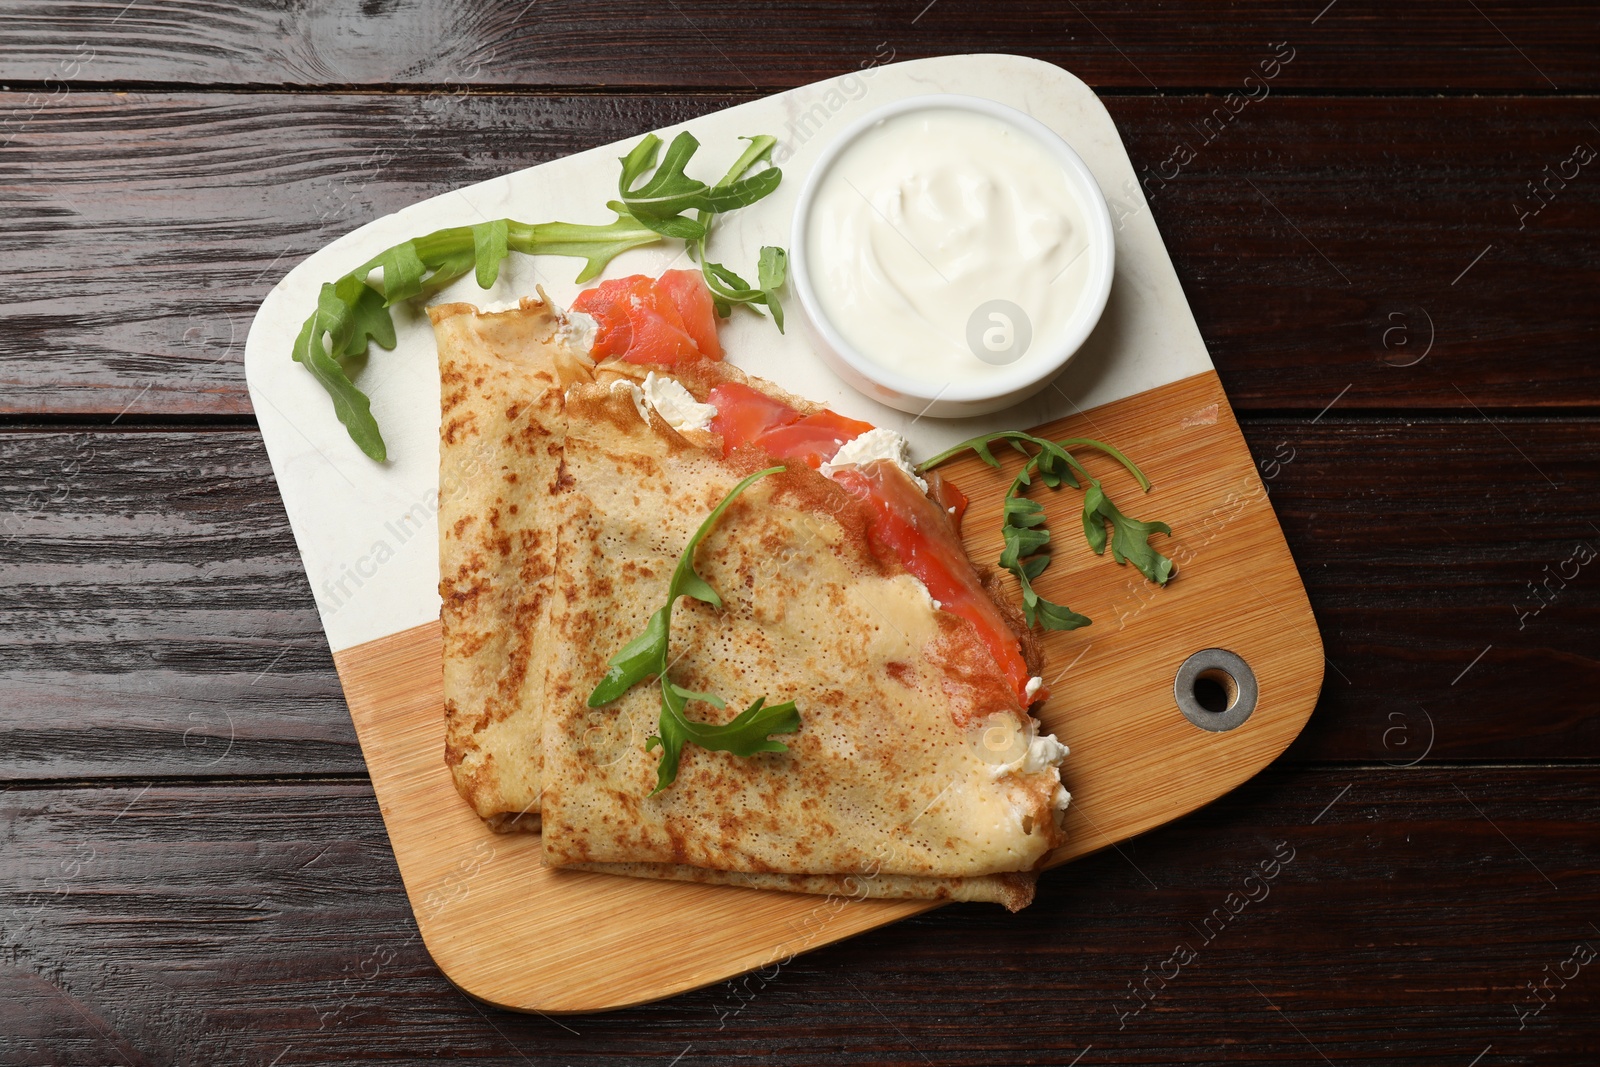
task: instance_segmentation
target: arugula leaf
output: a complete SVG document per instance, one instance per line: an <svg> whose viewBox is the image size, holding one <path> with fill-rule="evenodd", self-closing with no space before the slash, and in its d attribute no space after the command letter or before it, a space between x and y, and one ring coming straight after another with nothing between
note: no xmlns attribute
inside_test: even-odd
<svg viewBox="0 0 1600 1067"><path fill-rule="evenodd" d="M427 269L417 252L413 242L407 241L384 252L378 258L378 266L382 269L385 303L387 307L420 294L424 275Z"/></svg>
<svg viewBox="0 0 1600 1067"><path fill-rule="evenodd" d="M372 294L371 298L356 294L347 300L340 288L345 282L324 284L319 294L318 308L304 326L293 347L292 358L306 366L329 394L338 418L364 453L381 462L386 456L384 445L371 416L369 399L354 386L338 359L348 353L348 346L357 332L383 340L371 318L371 305L374 298L381 304L382 297L359 282L361 289ZM387 347L393 348L395 340L390 322Z"/></svg>
<svg viewBox="0 0 1600 1067"><path fill-rule="evenodd" d="M511 222L509 242L511 250L528 255L545 254L585 259L586 263L574 280L578 283L587 282L598 276L610 260L628 250L658 242L662 235L630 216L619 213L614 221L603 226L555 222L531 225Z"/></svg>
<svg viewBox="0 0 1600 1067"><path fill-rule="evenodd" d="M763 246L758 261L758 285L754 287L724 265L710 261L706 254L712 215L702 211L698 217L706 232L691 245L691 252L702 265L702 273L719 316L727 318L735 304L752 307L767 306L778 329L783 332L782 308L776 291L784 284L787 267L787 253L777 246ZM773 166L746 177L751 168L768 159L777 139L767 134L745 139L751 143L720 182L710 190L712 198L722 198L731 190L765 190L762 195L776 187L781 177L779 169Z"/></svg>
<svg viewBox="0 0 1600 1067"><path fill-rule="evenodd" d="M731 752L746 759L760 752L787 752L787 745L769 739L769 735L793 733L801 727L799 715L793 700L767 707L764 697L759 698L730 722L722 726L711 726L688 719L685 713L687 699L705 699L706 694L694 694L668 685L662 692L662 713L657 734L646 738L646 752L652 752L659 746L663 751L657 767L658 777L652 796L662 791L675 781L684 745L691 742L709 750ZM725 702L715 698L715 707L725 707Z"/></svg>
<svg viewBox="0 0 1600 1067"><path fill-rule="evenodd" d="M688 177L683 170L699 146L698 141L685 130L675 137L663 158L656 165L656 147L661 141L653 134L648 136L656 140L648 153L645 167L634 167L634 178L653 166L655 172L641 185L635 188L629 180L629 161L634 158L633 153L624 159L624 180L619 183L619 192L630 213L643 222L647 216L666 217L683 211L706 207L704 196L708 189L705 183Z"/></svg>
<svg viewBox="0 0 1600 1067"><path fill-rule="evenodd" d="M367 285L355 279L347 279L335 284L335 293L343 305L349 318L349 336L339 351L332 353L336 359L365 352L370 340L385 350L392 350L396 343L396 335L393 321L386 309L382 295Z"/></svg>
<svg viewBox="0 0 1600 1067"><path fill-rule="evenodd" d="M776 292L785 283L787 268L787 254L784 249L774 246L763 246L760 251L758 262L758 282L766 304L779 331L783 333L783 316L782 307Z"/></svg>
<svg viewBox="0 0 1600 1067"><path fill-rule="evenodd" d="M480 288L490 289L497 279L501 264L509 252L509 229L507 219L498 219L472 227L474 246L475 279Z"/></svg>
<svg viewBox="0 0 1600 1067"><path fill-rule="evenodd" d="M1064 606L1039 598L1029 584L1023 592L1025 613L1031 612L1043 629L1067 631L1092 624L1091 619Z"/></svg>
<svg viewBox="0 0 1600 1067"><path fill-rule="evenodd" d="M636 158L637 149L623 160L624 173L618 189L628 212L648 226L652 219L668 219L690 209L713 213L736 209L755 202L775 190L782 174L775 167L744 178L743 171L731 180L726 178L714 188L686 175L685 168L699 147L699 142L685 130L676 136L650 177L641 186L633 184L655 161L655 147Z"/></svg>
<svg viewBox="0 0 1600 1067"><path fill-rule="evenodd" d="M1006 431L974 437L939 454L917 467L921 474L966 451L972 451L986 464L997 469L1002 466L991 450L992 443L1003 440L1026 459L1004 498L1002 525L1003 551L998 563L1015 576L1019 584L1026 622L1050 630L1070 630L1092 623L1088 617L1040 597L1031 584L1049 565L1051 536L1042 505L1022 495L1036 474L1053 491L1064 485L1081 488L1081 479L1088 482L1082 519L1086 539L1096 554L1103 554L1106 544L1106 522L1113 527L1112 552L1117 563L1132 562L1148 579L1164 585L1172 573L1172 563L1147 543L1151 533L1172 533L1164 522L1146 523L1123 515L1104 493L1100 480L1091 478L1067 449L1090 446L1118 460L1134 477L1143 490L1149 492L1148 478L1122 453L1111 445L1083 437L1054 441L1018 431Z"/></svg>
<svg viewBox="0 0 1600 1067"><path fill-rule="evenodd" d="M1084 498L1083 521L1086 538L1096 554L1103 554L1106 543L1105 523L1110 522L1113 528L1112 553L1116 563L1131 562L1149 580L1164 585L1172 573L1172 562L1148 544L1148 538L1153 533L1171 534L1170 526L1162 522L1145 522L1123 515L1104 493L1098 480L1092 479Z"/></svg>
<svg viewBox="0 0 1600 1067"><path fill-rule="evenodd" d="M648 134L625 156L618 159L622 166L619 189L624 192L635 184L639 178L656 166L661 140L659 136L653 132Z"/></svg>
<svg viewBox="0 0 1600 1067"><path fill-rule="evenodd" d="M598 707L615 700L644 678L665 673L665 654L669 635L671 607L675 597L669 597L668 603L652 614L644 630L608 661L608 670L587 699L589 708Z"/></svg>
<svg viewBox="0 0 1600 1067"><path fill-rule="evenodd" d="M1017 451L1027 454L1024 444L1030 444L1051 455L1045 462L1058 471L1064 467L1083 475L1083 468L1072 458L1067 449L1081 447L1090 447L1103 452L1119 462L1136 480L1146 493L1150 488L1149 481L1127 456L1113 446L1093 439L1075 438L1052 441L1020 431L1001 431L973 438L955 445L919 465L919 472L932 469L966 451L974 451L991 467L999 468L1000 464L987 447L994 441L1005 440ZM1074 481L1067 482L1077 488Z"/></svg>
<svg viewBox="0 0 1600 1067"><path fill-rule="evenodd" d="M660 218L646 215L637 218L641 224L661 235L691 242L704 237L707 227L698 221L683 215L673 215ZM621 215L629 214L628 204L618 201L607 201L607 207Z"/></svg>
<svg viewBox="0 0 1600 1067"><path fill-rule="evenodd" d="M703 723L688 719L685 708L690 701L701 701L723 710L726 701L714 694L691 691L670 681L668 656L672 608L680 596L688 596L721 609L721 596L694 568L693 557L701 541L740 493L761 478L786 469L780 465L751 474L735 486L704 520L683 549L671 579L665 604L652 614L644 630L608 661L608 670L588 697L588 707L595 708L614 701L644 679L655 675L661 688L661 710L657 734L647 738L646 752L662 747L655 795L675 781L683 746L690 742L710 750L731 752L744 758L763 751L787 751L787 745L769 739L769 735L791 733L800 728L800 718L793 700L767 707L763 696L725 725Z"/></svg>
<svg viewBox="0 0 1600 1067"><path fill-rule="evenodd" d="M470 272L482 289L492 286L508 253L569 256L586 261L576 280L580 284L594 279L616 255L669 237L686 241L703 266L718 313L727 316L733 303L768 305L781 331L782 321L775 291L783 282L781 261L769 267L768 249L763 249L762 286L754 290L730 272L704 262L704 244L713 215L752 203L774 191L782 176L775 166L747 173L768 156L777 139L767 135L753 137L726 177L714 187L687 176L683 171L699 144L690 134L681 133L661 157L661 138L649 133L621 161L620 200L607 203L617 217L603 226L557 222L531 224L504 219L440 230L393 246L320 291L317 307L296 339L291 357L309 369L333 400L336 415L365 454L381 463L387 451L367 398L353 383L341 362L366 351L370 340L389 350L395 346L394 326L388 309L401 301L429 297ZM722 270L724 284L713 284L713 270ZM371 280L381 270L381 282Z"/></svg>
<svg viewBox="0 0 1600 1067"><path fill-rule="evenodd" d="M1050 542L1051 534L1046 527L1044 509L1038 502L1016 494L1026 482L1028 468L1027 464L1013 483L1003 503L1002 539L1005 546L998 563L1014 575L1019 583L1025 619L1029 626L1038 625L1048 630L1068 630L1091 624L1089 618L1039 596L1031 582L1049 566L1050 556L1040 551Z"/></svg>

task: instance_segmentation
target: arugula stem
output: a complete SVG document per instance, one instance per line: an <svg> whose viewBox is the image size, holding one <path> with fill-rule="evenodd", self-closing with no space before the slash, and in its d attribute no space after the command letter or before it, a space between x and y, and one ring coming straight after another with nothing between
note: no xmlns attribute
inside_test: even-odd
<svg viewBox="0 0 1600 1067"><path fill-rule="evenodd" d="M782 312L768 279L759 280L759 287L752 287L740 277L719 264L711 263L707 257L707 247L712 225L712 214L702 209L696 216L703 229L700 237L690 242L688 248L691 258L700 264L703 277L715 301L720 316L731 314L731 304L744 304L759 312L758 305L766 304L781 332L782 328ZM748 170L767 156L777 141L770 134L747 138L749 145L721 180L711 187L713 191L726 188L743 179Z"/></svg>
<svg viewBox="0 0 1600 1067"><path fill-rule="evenodd" d="M1062 448L1083 447L1092 447L1110 456L1121 464L1135 479L1143 491L1149 493L1151 486L1149 480L1135 464L1125 454L1110 444L1087 438L1070 438L1056 441Z"/></svg>
<svg viewBox="0 0 1600 1067"><path fill-rule="evenodd" d="M320 290L317 305L298 335L290 356L305 366L328 393L338 418L362 452L379 463L387 459L386 447L367 398L348 376L348 360L367 352L371 343L392 351L397 341L390 308L401 301L429 298L468 273L474 273L481 288L491 288L507 254L572 256L586 261L575 282L592 281L616 255L670 237L688 239L690 254L697 254L718 311L725 316L732 303L766 304L779 330L784 326L776 291L782 284L787 261L782 249L761 248L759 286L753 289L722 266L704 262L705 239L714 215L753 203L770 194L781 180L781 171L771 166L745 178L745 173L767 156L777 139L769 135L753 136L727 176L713 188L682 173L699 144L686 132L679 134L658 166L660 138L650 133L621 162L620 201L608 201L617 218L604 225L555 222L532 224L505 219L443 229L397 244ZM695 208L699 220L677 213ZM637 181L651 170L655 173L640 186Z"/></svg>
<svg viewBox="0 0 1600 1067"><path fill-rule="evenodd" d="M976 451L979 446L985 447L997 440L1022 440L1038 444L1043 439L1018 431L1001 431L968 439L917 465L917 473L922 474L969 450ZM1055 441L1063 450L1074 447L1090 447L1103 452L1116 460L1133 475L1143 491L1149 492L1150 482L1138 467L1123 453L1112 445L1089 438L1070 438ZM1084 470L1074 462L1073 466L1082 474ZM1035 455L1033 465L1038 462Z"/></svg>
<svg viewBox="0 0 1600 1067"><path fill-rule="evenodd" d="M1002 431L973 437L919 464L918 473L925 473L970 449L988 466L998 469L1002 466L989 447L996 441L1004 441L1024 456L1024 464L1011 481L1003 501L1002 537L1006 546L999 563L1018 580L1026 622L1051 630L1069 630L1091 623L1087 617L1039 596L1031 583L1050 566L1050 537L1042 505L1025 495L1036 474L1053 490L1067 484L1080 489L1087 482L1083 519L1084 534L1092 550L1099 554L1107 547L1105 524L1110 522L1116 535L1111 545L1116 563L1132 562L1148 579L1164 585L1171 573L1171 562L1147 544L1151 533L1170 534L1170 528L1159 522L1145 523L1122 514L1104 493L1100 480L1092 477L1067 450L1071 448L1094 448L1114 458L1134 477L1144 492L1150 491L1150 483L1143 473L1119 448L1090 438L1071 438L1054 441L1020 431Z"/></svg>
<svg viewBox="0 0 1600 1067"><path fill-rule="evenodd" d="M588 697L588 707L601 707L617 699L646 678L654 677L659 687L661 708L657 734L647 738L646 752L663 749L657 768L657 783L652 796L667 788L675 779L683 746L690 742L712 751L728 751L745 758L760 752L787 752L787 746L771 739L771 735L792 733L800 728L800 717L793 700L770 706L762 696L731 721L721 725L690 720L685 713L688 701L702 701L722 710L727 703L715 694L690 691L677 685L669 678L669 644L673 605L683 595L721 609L721 596L694 568L694 556L699 545L737 496L761 478L786 470L781 464L757 472L740 481L707 516L682 550L667 591L666 602L652 614L645 628L608 661L608 670Z"/></svg>

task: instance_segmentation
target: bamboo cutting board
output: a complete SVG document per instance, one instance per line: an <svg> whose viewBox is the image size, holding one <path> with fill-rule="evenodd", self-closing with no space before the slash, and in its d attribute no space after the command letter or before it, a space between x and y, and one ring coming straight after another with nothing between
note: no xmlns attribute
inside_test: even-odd
<svg viewBox="0 0 1600 1067"><path fill-rule="evenodd" d="M1109 460L1087 451L1081 458L1130 515L1170 522L1175 535L1155 543L1180 569L1164 589L1088 550L1074 535L1081 494L1037 487L1061 546L1038 589L1096 620L1091 627L1044 637L1052 696L1039 717L1072 750L1062 776L1074 799L1066 815L1070 842L1050 858L1059 865L1190 812L1239 784L1277 756L1299 732L1314 705L1322 677L1321 643L1297 572L1111 120L1083 83L1053 66L1011 56L958 56L877 68L688 122L709 153L743 133L774 132L784 141L785 182L771 199L729 218L717 237L733 250L785 242L792 200L811 161L854 115L901 97L940 90L988 96L1028 111L1063 134L1094 171L1116 218L1117 275L1103 323L1053 388L1008 412L963 421L914 420L856 395L819 365L796 330L780 338L767 322L736 316L722 334L733 363L849 415L905 432L920 457L981 431L1028 426L1049 437L1086 436L1118 443L1153 480L1147 497ZM397 351L375 355L361 379L391 448L389 464L370 464L344 436L319 389L287 353L322 284L387 246L432 229L497 217L591 220L629 142L562 159L422 203L340 239L291 272L265 302L247 342L246 365L254 404L423 940L445 974L467 993L508 1009L582 1013L644 1002L755 969L934 906L639 880L543 867L536 834L492 834L457 795L444 762L436 545L438 381L426 318L401 321ZM1173 684L1191 654L1215 647L1242 656L1258 687L1255 711L1233 730L1201 729L1180 713ZM966 547L981 562L998 558L1000 501L1010 477L967 458L942 469L970 496ZM460 283L438 297L494 304L542 285L563 304L575 294L573 261L542 257L509 266L488 295ZM646 248L614 261L605 276L666 270L675 251ZM664 925L676 932L674 953L639 952Z"/></svg>

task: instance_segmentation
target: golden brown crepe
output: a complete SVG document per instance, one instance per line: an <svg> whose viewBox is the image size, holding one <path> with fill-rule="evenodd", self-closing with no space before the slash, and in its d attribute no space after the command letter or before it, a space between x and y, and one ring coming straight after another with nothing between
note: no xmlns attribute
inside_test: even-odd
<svg viewBox="0 0 1600 1067"><path fill-rule="evenodd" d="M759 874L716 870L685 865L638 863L573 864L573 868L634 877L728 885L854 899L886 898L998 903L1015 912L1033 901L1036 873L1031 871L976 877L941 878L877 873L870 870L859 874L830 875Z"/></svg>
<svg viewBox="0 0 1600 1067"><path fill-rule="evenodd" d="M690 717L723 722L757 697L798 703L801 728L779 738L790 750L745 758L686 745L675 783L653 797L659 751L646 750L659 716L659 689L647 681L600 709L585 703L608 661L660 606L681 549L709 512L743 476L772 462L749 447L725 459L714 433L674 429L633 387L646 368L617 363L593 369L547 305L526 300L518 311L481 315L465 304L433 308L442 379L440 523L448 761L463 797L496 829L538 827L528 816L541 813L545 862L612 873L837 895L997 901L1014 910L1031 900L1035 868L1060 841L1059 745L1041 737L969 622L936 608L917 579L869 542L864 507L832 481L800 463L758 482L736 500L698 548L696 568L724 597L723 611L684 597L674 612L670 652L675 683L726 697L726 711L693 702ZM807 413L818 408L722 364L699 364L681 378L700 400L717 381L741 380Z"/></svg>
<svg viewBox="0 0 1600 1067"><path fill-rule="evenodd" d="M447 760L462 796L496 829L537 828L542 752L542 663L536 658L554 559L552 496L559 482L564 418L562 410L563 381L587 376L587 356L571 341L560 316L543 300L526 299L512 312L480 314L469 304L443 304L430 309L439 351L441 390L439 521Z"/></svg>
<svg viewBox="0 0 1600 1067"><path fill-rule="evenodd" d="M675 783L653 797L658 754L645 751L659 714L659 690L643 683L610 705L589 709L584 700L614 655L662 602L679 552L703 519L740 478L768 462L767 457L698 447L652 411L647 425L627 390L608 386L603 371L598 382L568 391L563 511L546 680L544 858L553 865L625 864L627 873L719 881L697 871L742 872L791 889L796 877L860 875L863 895L957 897L1019 903L1018 878L990 878L1032 870L1060 838L1057 769L1028 753L1038 728L997 672L969 622L934 607L925 589L902 566L873 552L865 537L866 514L847 492L802 464L758 482L737 499L698 548L696 569L724 595L723 611L685 597L675 611L670 652L675 683L725 697L728 710L692 705L696 717L723 722L758 697L799 704L802 729L781 738L791 751L744 758L687 745Z"/></svg>

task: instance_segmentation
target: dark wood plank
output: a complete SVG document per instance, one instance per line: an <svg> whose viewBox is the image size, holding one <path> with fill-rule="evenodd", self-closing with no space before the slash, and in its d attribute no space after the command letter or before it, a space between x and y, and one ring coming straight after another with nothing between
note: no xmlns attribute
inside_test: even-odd
<svg viewBox="0 0 1600 1067"><path fill-rule="evenodd" d="M225 775L362 770L307 584L263 453L251 432L0 433L1 580L8 593L0 613L0 688L6 708L0 779L111 775ZM1596 422L1524 420L1495 426L1468 420L1348 422L1331 415L1316 424L1282 420L1248 421L1245 428L1308 588L1330 658L1321 705L1292 753L1298 760L1568 759L1600 757L1600 722L1592 695L1600 689L1600 565L1574 562L1581 544L1600 552L1600 466L1593 462Z"/></svg>
<svg viewBox="0 0 1600 1067"><path fill-rule="evenodd" d="M0 284L0 412L94 412L135 417L143 413L239 413L249 411L241 364L245 338L260 300L294 263L339 235L422 198L727 105L724 98L496 98L469 96L410 97L96 96L79 95L34 117L0 159L0 235L17 257ZM20 98L11 94L0 108L17 109Z"/></svg>
<svg viewBox="0 0 1600 1067"><path fill-rule="evenodd" d="M1071 69L1093 85L1136 88L1238 87L1279 41L1297 52L1287 80L1300 88L1582 91L1596 87L1600 31L1590 6L1573 1L1532 5L1496 0L1472 4L1427 0L1400 5L1364 0L1329 3L1189 4L1175 11L1127 0L1040 1L995 5L946 0L842 5L761 0L735 5L686 0L666 6L634 0L603 4L550 0L528 5L466 0L443 7L420 0L374 0L363 5L317 0L285 6L258 0L224 5L191 0L6 0L0 64L12 78L106 83L152 82L230 86L444 84L783 88L855 70L863 62L965 52L1011 52L1035 56Z"/></svg>
<svg viewBox="0 0 1600 1067"><path fill-rule="evenodd" d="M1590 110L1553 100L1269 99L1244 107L1230 122L1228 106L1215 98L1111 103L1204 335L1236 408L1296 407L1318 412L1337 399L1340 409L1596 406L1600 394L1592 356L1600 345L1600 305L1576 298L1571 287L1600 288L1600 147Z"/></svg>
<svg viewBox="0 0 1600 1067"><path fill-rule="evenodd" d="M1249 420L1244 428L1318 618L1329 663L1318 708L1291 752L1295 758L1372 759L1401 764L1423 759L1568 759L1600 756L1600 556L1600 467L1592 459L1600 425L1596 420L1377 419L1345 420L1330 415L1317 423Z"/></svg>
<svg viewBox="0 0 1600 1067"><path fill-rule="evenodd" d="M983 1064L1072 1062L1131 1063L1370 1063L1463 1066L1492 1045L1492 1062L1584 1062L1600 1048L1600 981L1570 961L1576 945L1600 952L1591 906L1600 888L1600 842L1592 832L1600 769L1303 770L1277 766L1192 818L1045 876L1036 903L1015 916L985 905L952 907L801 957L757 975L638 1009L559 1021L499 1012L470 1002L443 980L419 942L372 796L364 784L13 790L0 796L0 990L0 1059L17 1064L76 1062L304 1064L429 1061L443 1049L465 1061L538 1064L667 1063ZM1542 1011L1527 985L1550 979ZM668 937L639 951L671 952ZM471 873L449 891L471 893Z"/></svg>
<svg viewBox="0 0 1600 1067"><path fill-rule="evenodd" d="M1600 283L1600 159L1590 164L1521 229L1514 207L1546 166L1558 167L1579 141L1600 147L1584 100L1266 99L1248 107L1225 127L1209 117L1217 98L1108 100L1151 193L1151 203L1229 392L1240 409L1319 411L1337 397L1341 409L1600 406L1600 377L1592 373L1600 320L1592 294ZM262 296L302 256L362 223L432 194L729 105L734 97L204 96L76 94L33 117L0 159L0 239L11 254L0 284L0 413L213 414L248 411L240 362L245 333ZM22 113L24 96L0 94L0 115ZM1176 171L1167 162L1182 143L1197 157ZM1127 191L1111 190L1121 212L1134 202Z"/></svg>
<svg viewBox="0 0 1600 1067"><path fill-rule="evenodd" d="M66 778L94 774L248 774L362 770L364 765L267 459L255 433L134 433L0 433L0 559L0 691L7 714L0 721L0 778Z"/></svg>

